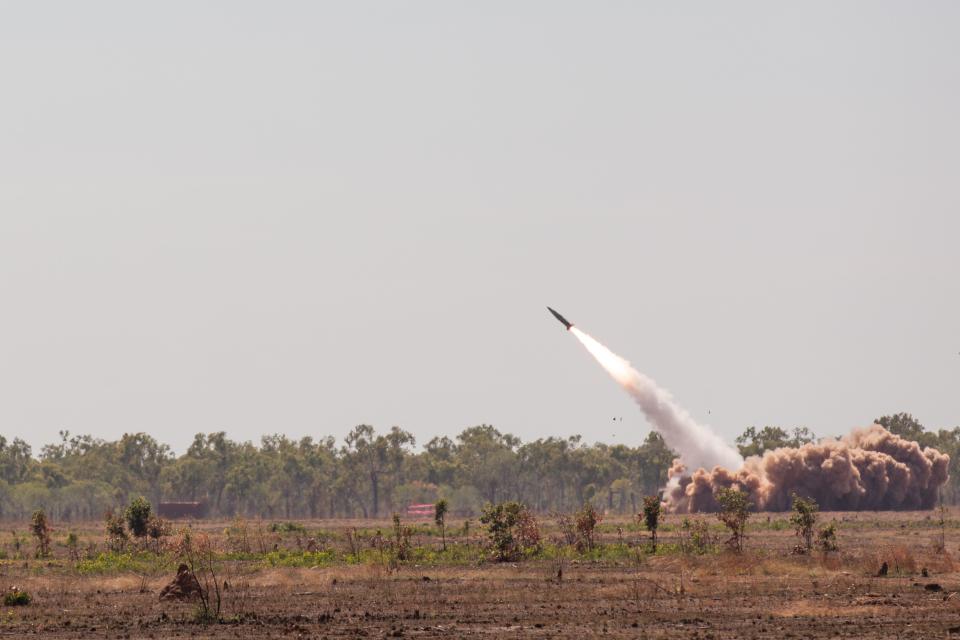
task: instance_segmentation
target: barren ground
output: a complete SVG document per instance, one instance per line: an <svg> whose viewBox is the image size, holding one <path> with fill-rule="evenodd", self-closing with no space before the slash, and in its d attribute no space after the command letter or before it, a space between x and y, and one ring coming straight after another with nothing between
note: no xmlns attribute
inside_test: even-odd
<svg viewBox="0 0 960 640"><path fill-rule="evenodd" d="M946 526L946 554L935 550L940 534L937 514L925 513L821 514L821 522L835 520L839 527L840 553L797 557L789 552L796 540L783 521L787 514L753 515L745 553L715 551L700 555L670 551L652 556L631 546L646 535L625 519L604 521L601 542L609 552L534 558L517 563L446 561L440 554L426 562L382 563L370 555L358 564L339 561L312 566L273 566L255 553L246 559L221 561L218 579L227 581L220 623L197 623L195 602L160 602L158 592L174 574L176 558L162 557L151 568L77 564L62 544L67 531L77 531L83 544L102 543L101 523L58 529L53 560L24 559L27 539L17 551L9 526L0 541L7 556L0 567L5 585L18 585L34 596L31 605L0 608L0 636L63 638L225 638L275 637L336 638L370 637L447 638L547 637L676 638L941 638L960 633L960 567L951 559L960 549L960 535L951 514ZM347 527L388 530L389 522L300 522L306 531L268 534L265 543L295 555L312 533L330 532L324 546L341 548ZM194 530L210 531L224 550L230 543L225 532L230 522L193 523ZM448 537L448 545L479 546L483 541L475 526L468 535ZM662 541L673 544L679 516L669 516ZM417 546L439 548L439 540L425 533L416 535ZM887 577L875 577L884 560L890 568ZM26 527L14 527L23 540Z"/></svg>

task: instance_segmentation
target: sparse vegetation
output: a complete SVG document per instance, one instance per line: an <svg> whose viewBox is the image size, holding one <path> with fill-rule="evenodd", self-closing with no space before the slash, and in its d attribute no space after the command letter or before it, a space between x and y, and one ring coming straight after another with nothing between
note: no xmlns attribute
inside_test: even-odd
<svg viewBox="0 0 960 640"><path fill-rule="evenodd" d="M661 501L658 495L644 497L643 502L642 523L650 534L650 546L652 552L656 552L657 546L657 532L659 527L662 510Z"/></svg>
<svg viewBox="0 0 960 640"><path fill-rule="evenodd" d="M819 508L815 500L792 494L792 513L789 519L795 530L795 534L800 541L794 549L795 553L803 554L812 551L815 525Z"/></svg>
<svg viewBox="0 0 960 640"><path fill-rule="evenodd" d="M439 528L441 532L442 547L443 551L446 551L446 524L445 520L449 507L448 501L444 499L439 499L434 505L434 517L435 523Z"/></svg>
<svg viewBox="0 0 960 640"><path fill-rule="evenodd" d="M934 550L942 530L936 513L835 514L829 525L815 524L814 549L823 555L795 557L783 554L784 535L796 532L787 514L754 515L748 522L749 544L738 554L716 554L716 539L729 529L714 516L687 515L658 522L656 551L651 553L644 520L614 515L594 524L592 546L578 543L577 512L567 513L575 543L567 545L559 521L540 522L533 537L522 505L491 505L482 530L486 538L463 536L463 521L446 522L447 552L441 550L442 532L433 522L353 521L349 527L320 520L297 522L317 545L311 545L295 528L271 533L264 522L265 552L256 543L257 522L194 523L167 537L158 551L148 533L145 544L128 544L123 551L110 551L98 525L74 527L60 537L43 563L6 562L7 578L37 596L30 611L31 620L46 620L47 634L58 638L53 611L70 610L72 637L96 635L89 627L102 628L104 616L118 635L167 637L186 620L210 625L200 634L220 639L252 634L252 624L298 628L301 635L351 635L350 619L396 631L418 614L431 626L453 624L466 631L489 630L495 618L525 613L532 619L568 632L567 624L596 622L596 591L623 585L631 604L621 610L608 608L602 622L630 635L637 605L672 611L689 618L709 615L717 636L749 635L722 604L737 598L742 610L751 610L750 599L790 611L800 601L819 606L820 593L841 611L854 610L864 593L897 592L905 613L924 604L925 584L937 582L950 590L951 556ZM131 594L170 585L174 567L192 557L192 571L204 592L189 600L196 613L161 602L161 612L171 616L116 616ZM784 633L822 638L829 626L817 627L823 616L801 616ZM423 606L466 597L483 609L482 616L464 607ZM648 633L677 638L679 631L654 620L647 622ZM499 523L512 532L497 552L490 526ZM948 518L945 533L950 548L960 544L960 529ZM890 566L887 585L871 583L884 561ZM837 551L837 536L849 527L851 547ZM317 613L300 619L306 599L317 603ZM540 603L557 612L551 619L537 617ZM0 548L11 549L13 536L8 530L0 540ZM123 584L130 579L130 589L103 588L103 584ZM883 616L882 605L870 604L872 617ZM14 626L11 637L26 635L27 626ZM35 585L40 584L65 583L61 591ZM512 564L499 570L494 564L507 557ZM916 590L906 589L907 578L920 583ZM830 620L847 620L844 613L832 613ZM943 620L942 615L924 608L930 618ZM913 616L913 626L933 633ZM799 596L797 589L810 589L814 595ZM406 545L404 561L395 552ZM518 610L518 602L529 604L530 609ZM36 606L40 599L51 613Z"/></svg>
<svg viewBox="0 0 960 640"><path fill-rule="evenodd" d="M79 538L75 532L71 531L68 534L64 544L68 551L70 559L75 562L80 561Z"/></svg>
<svg viewBox="0 0 960 640"><path fill-rule="evenodd" d="M701 518L696 518L684 517L681 523L680 530L680 541L681 551L685 553L693 552L701 555L707 552L712 545L712 538L707 523Z"/></svg>
<svg viewBox="0 0 960 640"><path fill-rule="evenodd" d="M731 536L727 542L729 547L739 552L743 551L746 523L750 515L750 505L747 494L739 489L723 488L717 492L717 500L720 507L717 516L730 532Z"/></svg>
<svg viewBox="0 0 960 640"><path fill-rule="evenodd" d="M944 503L943 494L941 493L939 497L938 516L938 523L940 530L940 537L938 541L937 550L942 553L946 552L946 509Z"/></svg>
<svg viewBox="0 0 960 640"><path fill-rule="evenodd" d="M836 527L832 522L822 527L817 533L816 544L819 549L825 553L839 551L836 532Z"/></svg>
<svg viewBox="0 0 960 640"><path fill-rule="evenodd" d="M137 538L144 538L147 534L152 511L150 503L144 497L140 496L132 500L124 512L125 521L130 533Z"/></svg>
<svg viewBox="0 0 960 640"><path fill-rule="evenodd" d="M11 607L28 605L32 602L32 598L28 592L16 586L12 586L4 594L3 602L5 606Z"/></svg>
<svg viewBox="0 0 960 640"><path fill-rule="evenodd" d="M51 535L51 530L45 513L42 509L34 512L31 521L31 531L36 541L36 546L35 557L40 558L45 558L50 555Z"/></svg>
<svg viewBox="0 0 960 640"><path fill-rule="evenodd" d="M152 516L147 520L146 530L146 534L149 539L153 541L155 552L160 553L163 540L170 535L170 525L166 520L157 516Z"/></svg>
<svg viewBox="0 0 960 640"><path fill-rule="evenodd" d="M15 530L11 530L12 538L12 546L15 553L15 557L19 558L22 557L23 546L25 541L23 537Z"/></svg>
<svg viewBox="0 0 960 640"><path fill-rule="evenodd" d="M398 514L393 514L393 535L392 546L395 559L399 561L405 561L410 559L412 551L411 539L412 533L411 528L402 526L400 518Z"/></svg>
<svg viewBox="0 0 960 640"><path fill-rule="evenodd" d="M592 551L595 546L595 539L597 526L602 522L603 516L592 504L588 503L583 505L579 511L575 514L575 528L577 536L579 550L584 551Z"/></svg>
<svg viewBox="0 0 960 640"><path fill-rule="evenodd" d="M124 524L123 518L108 511L105 516L105 529L108 548L115 552L122 552L126 547L128 536Z"/></svg>
<svg viewBox="0 0 960 640"><path fill-rule="evenodd" d="M515 561L540 547L540 537L539 526L533 514L522 504L515 502L486 505L480 520L486 527L493 549L494 559L501 561Z"/></svg>
<svg viewBox="0 0 960 640"><path fill-rule="evenodd" d="M306 529L302 524L294 522L275 522L270 524L269 531L276 533L297 533L302 534L306 533Z"/></svg>
<svg viewBox="0 0 960 640"><path fill-rule="evenodd" d="M199 605L196 613L195 620L201 623L209 623L219 621L222 603L222 586L218 578L217 563L217 554L214 542L208 534L202 533L194 535L185 530L182 534L180 551L190 574L199 586Z"/></svg>

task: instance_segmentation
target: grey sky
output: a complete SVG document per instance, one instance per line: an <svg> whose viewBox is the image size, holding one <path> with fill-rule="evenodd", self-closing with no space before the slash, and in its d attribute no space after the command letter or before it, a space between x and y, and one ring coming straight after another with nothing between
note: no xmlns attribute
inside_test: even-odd
<svg viewBox="0 0 960 640"><path fill-rule="evenodd" d="M409 428L421 442L483 421L525 438L581 433L589 440L638 443L649 429L631 401L545 311L548 303L673 392L679 402L730 440L749 424L807 425L819 434L840 434L885 412L910 411L931 427L960 425L960 120L960 4L952 2L657 3L597 2L30 2L0 3L0 433L41 445L63 429L112 439L127 431L147 431L182 451L196 431L226 430L235 439L255 439L265 433L341 436L357 423Z"/></svg>

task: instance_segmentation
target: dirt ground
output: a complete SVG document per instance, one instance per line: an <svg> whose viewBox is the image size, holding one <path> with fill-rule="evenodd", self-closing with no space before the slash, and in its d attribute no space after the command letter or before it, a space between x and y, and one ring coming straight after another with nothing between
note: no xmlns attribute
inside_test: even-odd
<svg viewBox="0 0 960 640"><path fill-rule="evenodd" d="M405 564L394 570L377 563L316 567L266 567L257 563L239 564L222 573L224 623L197 623L195 603L161 602L157 595L174 570L147 576L121 571L108 575L83 575L36 565L37 561L5 560L0 567L6 585L17 585L31 592L34 601L28 606L0 608L0 636L60 638L527 638L942 638L960 635L960 566L951 559L960 552L960 533L952 519L946 529L946 554L936 549L941 533L934 513L858 514L821 514L821 519L838 521L840 553L797 557L789 552L796 540L790 530L773 526L786 515L754 515L745 553L629 555L615 559L536 559L515 563L485 563L460 566ZM607 526L602 542L613 544L621 537ZM883 561L889 566L885 578L875 575ZM218 532L225 523L210 523L203 526ZM308 526L331 526L317 521Z"/></svg>

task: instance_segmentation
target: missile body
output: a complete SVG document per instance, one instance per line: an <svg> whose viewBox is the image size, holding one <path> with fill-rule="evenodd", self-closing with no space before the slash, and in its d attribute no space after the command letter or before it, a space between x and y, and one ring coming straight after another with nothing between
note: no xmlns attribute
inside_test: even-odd
<svg viewBox="0 0 960 640"><path fill-rule="evenodd" d="M568 331L569 331L573 324L569 322L560 314L556 311L549 307L547 308L554 317L563 324Z"/></svg>

